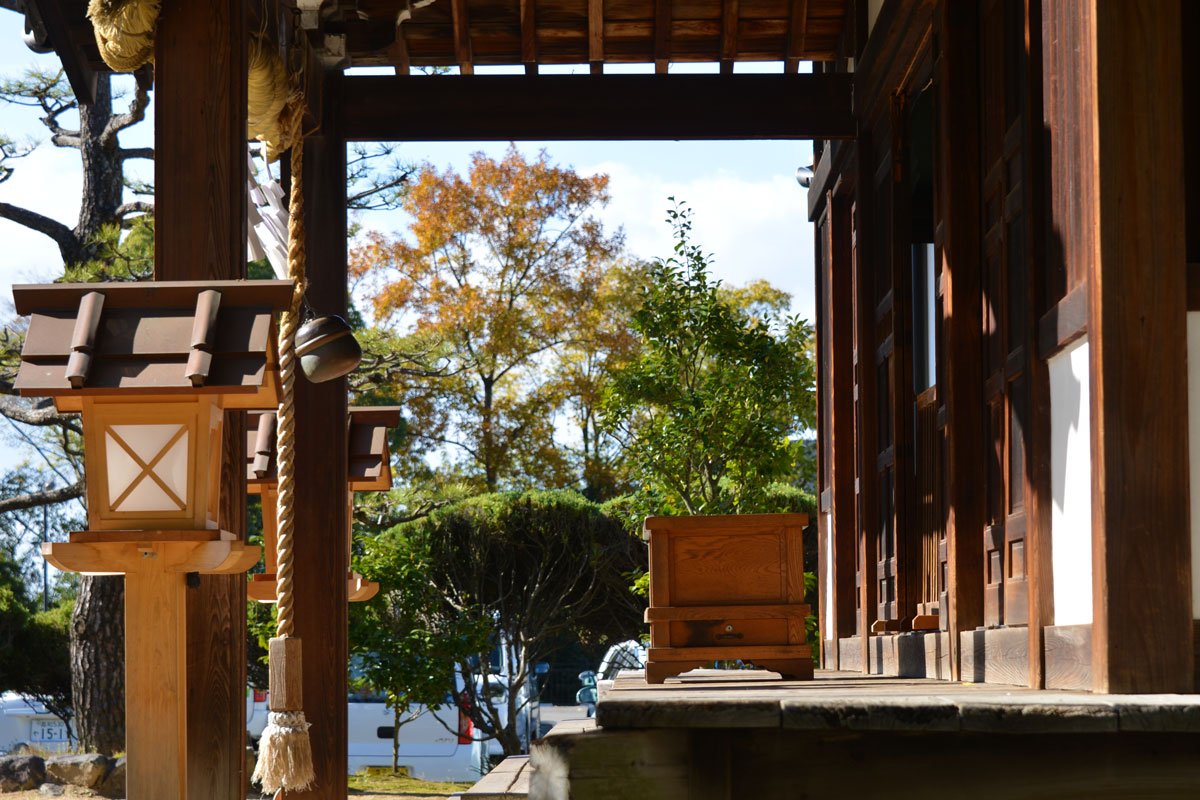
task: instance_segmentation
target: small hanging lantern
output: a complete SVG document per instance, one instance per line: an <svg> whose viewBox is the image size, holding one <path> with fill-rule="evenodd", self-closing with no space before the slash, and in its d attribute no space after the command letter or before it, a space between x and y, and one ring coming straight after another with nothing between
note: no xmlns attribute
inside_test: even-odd
<svg viewBox="0 0 1200 800"><path fill-rule="evenodd" d="M347 547L352 549L352 526L353 492L385 491L393 487L387 430L400 424L400 411L398 407L350 407L348 411L348 468ZM249 414L247 428L247 493L261 495L264 511L274 508L277 498L277 481L275 443L276 414L269 412ZM275 515L263 511L264 553L265 572L252 574L247 595L258 602L276 602L276 561L275 540L277 533ZM350 602L367 601L378 592L379 585L350 570L347 576L347 594Z"/></svg>

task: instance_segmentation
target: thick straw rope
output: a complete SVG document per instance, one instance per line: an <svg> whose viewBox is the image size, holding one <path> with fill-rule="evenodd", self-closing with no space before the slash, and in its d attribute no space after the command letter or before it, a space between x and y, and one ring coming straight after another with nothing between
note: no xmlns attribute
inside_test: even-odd
<svg viewBox="0 0 1200 800"><path fill-rule="evenodd" d="M132 72L153 59L156 23L161 4L160 0L90 0L87 10L87 16L92 22L100 55L108 66L116 72Z"/></svg>
<svg viewBox="0 0 1200 800"><path fill-rule="evenodd" d="M289 310L281 315L279 337L280 376L282 400L277 414L277 466L278 482L277 505L277 637L288 637L294 634L293 564L294 548L293 536L294 522L294 449L295 427L294 390L296 378L295 336L299 326L302 299L307 286L305 273L306 265L305 232L303 217L302 179L303 146L302 140L293 145L291 159L291 189L289 209L289 230L288 277L295 282Z"/></svg>
<svg viewBox="0 0 1200 800"><path fill-rule="evenodd" d="M281 396L277 417L277 464L278 478L276 567L277 634L271 641L271 679L274 692L277 667L285 684L291 679L299 682L299 639L294 637L293 561L294 557L294 458L295 424L294 392L296 377L295 339L300 320L300 310L306 286L305 230L303 216L303 163L302 138L298 134L292 147L288 266L288 277L295 283L290 306L281 316L278 342ZM259 753L253 777L268 792L276 792L277 799L286 790L304 790L312 784L315 777L308 731L310 726L299 707L285 707L271 711L260 742ZM293 654L288 655L288 640L298 646ZM300 122L300 111L294 110L289 119ZM285 661L277 664L277 646ZM297 94L296 103L289 101L289 107L302 105Z"/></svg>

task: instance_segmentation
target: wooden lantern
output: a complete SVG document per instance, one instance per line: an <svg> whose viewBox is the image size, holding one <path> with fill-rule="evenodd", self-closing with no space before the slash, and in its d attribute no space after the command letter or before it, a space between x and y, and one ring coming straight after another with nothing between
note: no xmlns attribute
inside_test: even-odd
<svg viewBox="0 0 1200 800"><path fill-rule="evenodd" d="M246 571L258 560L259 551L218 528L224 410L275 407L278 401L274 314L289 304L293 285L287 281L230 281L198 283L164 282L14 286L16 311L31 318L15 386L23 396L50 396L60 411L82 413L89 530L70 533L68 542L43 544L44 557L62 571L125 575L125 597L127 797L136 799L186 796L186 574L193 572L233 574Z"/></svg>
<svg viewBox="0 0 1200 800"><path fill-rule="evenodd" d="M740 660L781 674L785 679L812 679L813 665L810 646L806 642L805 621L811 610L804 600L802 529L809 523L806 514L766 514L758 515L669 517L647 517L644 534L650 545L650 603L645 615L651 638L646 669L647 683L661 683L668 677L721 660Z"/></svg>
<svg viewBox="0 0 1200 800"><path fill-rule="evenodd" d="M252 575L248 590L249 597L260 602L276 602L276 558L275 548L276 522L274 511L277 500L277 481L275 443L276 416L271 412L249 415L247 433L247 492L261 494L263 509L264 554L265 572ZM353 407L348 410L348 518L353 512L353 492L386 491L392 487L387 429L396 427L400 420L398 407ZM378 592L379 585L350 570L347 577L348 599L352 602L368 600ZM347 551L352 547L352 519L348 519Z"/></svg>

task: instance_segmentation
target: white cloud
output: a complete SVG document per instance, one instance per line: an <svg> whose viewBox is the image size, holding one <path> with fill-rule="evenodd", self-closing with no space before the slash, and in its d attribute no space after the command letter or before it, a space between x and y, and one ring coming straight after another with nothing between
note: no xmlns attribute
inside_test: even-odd
<svg viewBox="0 0 1200 800"><path fill-rule="evenodd" d="M792 311L810 320L815 319L813 226L807 221L807 193L789 175L749 178L722 167L686 180L669 180L650 173L637 171L622 162L606 162L579 169L586 174L601 172L609 174L612 201L600 216L609 227L623 226L630 252L646 259L669 256L673 243L670 226L665 220L669 196L685 202L694 210L693 240L714 257L713 273L728 284L740 285L761 278L792 294Z"/></svg>

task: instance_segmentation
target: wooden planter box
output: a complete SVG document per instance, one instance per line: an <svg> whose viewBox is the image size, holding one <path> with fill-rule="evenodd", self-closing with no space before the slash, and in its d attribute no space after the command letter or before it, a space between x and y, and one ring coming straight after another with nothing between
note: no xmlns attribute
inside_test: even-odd
<svg viewBox="0 0 1200 800"><path fill-rule="evenodd" d="M647 683L662 683L666 678L721 660L740 660L780 674L787 680L808 680L814 675L811 649L806 643L805 619L811 610L804 602L802 529L809 523L806 514L767 514L759 515L671 517L647 517L644 535L650 545L650 604L645 614L651 637L646 673Z"/></svg>

